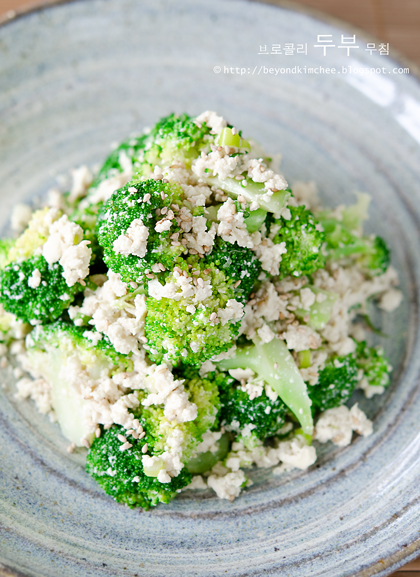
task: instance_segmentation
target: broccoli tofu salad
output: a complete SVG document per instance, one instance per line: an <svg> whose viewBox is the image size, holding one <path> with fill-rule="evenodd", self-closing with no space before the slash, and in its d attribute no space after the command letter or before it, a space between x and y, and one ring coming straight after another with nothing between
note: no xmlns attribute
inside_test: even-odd
<svg viewBox="0 0 420 577"><path fill-rule="evenodd" d="M359 387L368 398L385 391L391 369L384 351L369 344L368 303L374 300L383 311L394 311L402 297L386 244L380 237L363 234L370 196L359 193L353 206L320 207L314 183L298 182L291 188L261 146L214 112L207 111L195 117L171 114L140 135L123 141L96 171L83 166L72 171L68 190L51 189L46 203L35 209L19 204L11 215L15 237L0 241L1 367L10 362L17 382L17 400L32 399L39 411L58 423L69 444L68 451L87 451L86 470L109 496L126 505L146 508L171 501L180 491L212 489L219 498L233 500L252 482L247 475L252 467L271 468L275 476L294 468L305 470L315 463L318 443L350 444L354 434L370 436L373 425L350 396Z"/></svg>

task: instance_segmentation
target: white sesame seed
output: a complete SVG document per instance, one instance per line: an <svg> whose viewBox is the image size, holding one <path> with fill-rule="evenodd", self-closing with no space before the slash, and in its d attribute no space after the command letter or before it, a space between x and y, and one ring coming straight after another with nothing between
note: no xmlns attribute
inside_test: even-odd
<svg viewBox="0 0 420 577"><path fill-rule="evenodd" d="M89 441L85 438L83 438L81 442L83 446L84 446L88 449L90 449L90 445Z"/></svg>
<svg viewBox="0 0 420 577"><path fill-rule="evenodd" d="M181 246L181 243L178 241L171 241L171 245L174 246Z"/></svg>
<svg viewBox="0 0 420 577"><path fill-rule="evenodd" d="M146 433L144 431L140 434L139 435L139 439L141 439L145 437Z"/></svg>
<svg viewBox="0 0 420 577"><path fill-rule="evenodd" d="M197 277L197 284L198 284L200 288L204 288L205 285L203 279L199 277L198 279Z"/></svg>
<svg viewBox="0 0 420 577"><path fill-rule="evenodd" d="M124 436L120 434L118 434L117 438L123 443L127 442L127 438Z"/></svg>
<svg viewBox="0 0 420 577"><path fill-rule="evenodd" d="M104 429L109 430L112 426L112 424L106 424L105 426L104 424Z"/></svg>
<svg viewBox="0 0 420 577"><path fill-rule="evenodd" d="M276 361L274 364L274 369L278 369L279 367L278 363Z"/></svg>
<svg viewBox="0 0 420 577"><path fill-rule="evenodd" d="M129 435L133 435L131 434L135 431L132 429L128 430L127 430L126 434Z"/></svg>
<svg viewBox="0 0 420 577"><path fill-rule="evenodd" d="M136 193L137 191L138 190L134 187L132 186L128 188L128 192L132 193Z"/></svg>
<svg viewBox="0 0 420 577"><path fill-rule="evenodd" d="M149 202L149 201L151 197L151 196L148 192L145 196L144 194L143 201L144 202Z"/></svg>
<svg viewBox="0 0 420 577"><path fill-rule="evenodd" d="M238 280L234 285L235 290L241 283L241 280Z"/></svg>
<svg viewBox="0 0 420 577"><path fill-rule="evenodd" d="M150 279L154 279L156 277L151 273L147 273L145 276Z"/></svg>
<svg viewBox="0 0 420 577"><path fill-rule="evenodd" d="M132 479L132 482L136 482L136 483L140 482L140 477L136 476Z"/></svg>
<svg viewBox="0 0 420 577"><path fill-rule="evenodd" d="M73 441L67 448L67 452L69 453L73 453L76 447L75 443Z"/></svg>
<svg viewBox="0 0 420 577"><path fill-rule="evenodd" d="M132 435L134 439L138 439L139 438L139 434L135 431L134 431L130 434Z"/></svg>
<svg viewBox="0 0 420 577"><path fill-rule="evenodd" d="M132 447L133 445L131 443L127 442L125 443L119 447L120 451L124 451Z"/></svg>
<svg viewBox="0 0 420 577"><path fill-rule="evenodd" d="M138 419L134 419L133 421L133 425L136 429L137 428L140 426L140 423Z"/></svg>
<svg viewBox="0 0 420 577"><path fill-rule="evenodd" d="M165 207L161 209L161 214L164 215L168 212L168 208L166 207Z"/></svg>
<svg viewBox="0 0 420 577"><path fill-rule="evenodd" d="M146 443L142 448L142 453L145 454L148 450L148 444Z"/></svg>
<svg viewBox="0 0 420 577"><path fill-rule="evenodd" d="M162 200L165 200L166 196L164 192L162 191L161 190L161 195L160 193Z"/></svg>
<svg viewBox="0 0 420 577"><path fill-rule="evenodd" d="M95 431L95 435L97 439L98 438L101 436L101 430L98 426Z"/></svg>

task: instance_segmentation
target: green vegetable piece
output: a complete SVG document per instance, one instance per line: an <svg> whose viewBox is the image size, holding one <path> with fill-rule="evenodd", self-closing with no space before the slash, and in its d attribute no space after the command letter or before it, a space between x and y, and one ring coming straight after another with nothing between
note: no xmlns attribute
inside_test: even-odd
<svg viewBox="0 0 420 577"><path fill-rule="evenodd" d="M231 127L225 127L220 134L217 143L217 145L221 146L225 146L241 148L250 151L251 147L248 141L242 139L238 133L233 134Z"/></svg>
<svg viewBox="0 0 420 577"><path fill-rule="evenodd" d="M330 320L334 305L338 297L337 294L312 286L307 287L316 295L321 294L325 296L325 299L320 302L317 299L308 309L298 308L295 312L296 316L302 319L307 315L309 315L308 325L315 330L322 329Z"/></svg>
<svg viewBox="0 0 420 577"><path fill-rule="evenodd" d="M217 442L218 446L217 451L213 453L209 451L203 453L199 453L191 458L186 465L188 472L194 475L201 474L212 469L216 463L225 459L229 451L229 434L225 432Z"/></svg>
<svg viewBox="0 0 420 577"><path fill-rule="evenodd" d="M247 229L250 234L260 229L265 220L267 216L267 211L260 208L254 211L251 211L248 216L245 217L245 224Z"/></svg>
<svg viewBox="0 0 420 577"><path fill-rule="evenodd" d="M325 260L321 250L324 240L324 233L318 229L318 222L312 212L308 210L303 206L292 207L288 207L290 214L290 220L283 217L274 220L269 214L266 222L271 234L274 231L273 242L276 244L285 243L286 253L282 255L282 259L280 265L280 276L281 278L291 275L297 277L304 275L309 275L318 269L324 267Z"/></svg>
<svg viewBox="0 0 420 577"><path fill-rule="evenodd" d="M297 355L299 363L299 367L300 369L304 368L305 369L310 367L311 365L311 351L309 350L305 350L297 353Z"/></svg>
<svg viewBox="0 0 420 577"><path fill-rule="evenodd" d="M69 288L63 275L63 267L58 263L49 265L43 256L35 256L25 260L8 264L0 273L0 301L6 311L14 314L24 322L39 321L43 323L55 321L73 301L76 294L84 289L78 282ZM28 284L33 274L39 274L35 272L39 270L40 280L39 285L33 288Z"/></svg>
<svg viewBox="0 0 420 577"><path fill-rule="evenodd" d="M309 387L309 396L312 401L312 408L313 412L322 411L342 405L350 398L357 384L357 376L358 370L355 358L353 354L349 355L330 359L326 364L324 368L319 374L319 379L317 384Z"/></svg>
<svg viewBox="0 0 420 577"><path fill-rule="evenodd" d="M221 189L234 198L237 198L240 194L249 202L257 201L260 207L268 212L276 213L281 211L284 206L286 206L287 200L290 196L290 192L287 190L276 191L269 199L263 197L267 192L263 184L253 182L250 178L244 177L242 181L232 178L227 178L223 180L214 176L203 176L202 178L207 184Z"/></svg>
<svg viewBox="0 0 420 577"><path fill-rule="evenodd" d="M311 411L311 402L309 398L306 385L301 376L298 368L284 341L275 338L270 342L265 344L257 343L252 346L238 348L233 358L224 360L217 364L223 370L238 368L250 368L277 392L280 397L297 418L306 434L313 434L313 423Z"/></svg>
<svg viewBox="0 0 420 577"><path fill-rule="evenodd" d="M368 380L369 385L386 387L390 382L390 378L389 374L392 369L382 347L368 347L366 341L358 342L356 353L357 364L358 368L363 370L364 377Z"/></svg>

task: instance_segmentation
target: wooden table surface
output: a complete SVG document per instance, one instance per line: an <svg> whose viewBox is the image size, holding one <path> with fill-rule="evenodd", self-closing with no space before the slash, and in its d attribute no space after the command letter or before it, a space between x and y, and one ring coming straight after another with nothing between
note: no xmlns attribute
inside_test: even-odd
<svg viewBox="0 0 420 577"><path fill-rule="evenodd" d="M375 36L382 42L390 44L391 52L393 47L420 67L420 0L299 0L299 4L309 7L346 21ZM0 18L8 13L12 13L20 9L39 4L37 1L19 0L0 0ZM420 577L420 559L410 563L389 577ZM277 0L264 0L275 5Z"/></svg>

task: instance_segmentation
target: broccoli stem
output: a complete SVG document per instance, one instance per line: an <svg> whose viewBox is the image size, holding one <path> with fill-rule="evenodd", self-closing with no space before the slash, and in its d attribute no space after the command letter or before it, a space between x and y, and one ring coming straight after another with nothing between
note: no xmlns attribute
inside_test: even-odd
<svg viewBox="0 0 420 577"><path fill-rule="evenodd" d="M313 431L313 423L311 411L311 402L309 398L305 382L303 380L291 354L282 340L274 338L271 342L263 344L258 341L253 345L237 349L235 357L221 361L217 364L221 369L226 370L237 368L250 368L272 388L295 415L301 424L304 433L311 435Z"/></svg>
<svg viewBox="0 0 420 577"><path fill-rule="evenodd" d="M307 315L309 315L308 325L315 330L322 329L330 320L332 313L333 307L337 299L337 294L323 290L313 286L309 286L310 289L315 295L322 294L326 297L322 302L315 301L308 309L299 308L295 311L295 315L302 319Z"/></svg>
<svg viewBox="0 0 420 577"><path fill-rule="evenodd" d="M186 465L188 472L194 475L201 474L212 469L213 466L218 462L223 460L227 455L229 451L229 435L225 432L218 442L218 450L214 453L209 451L202 453L200 453L190 459Z"/></svg>
<svg viewBox="0 0 420 577"><path fill-rule="evenodd" d="M267 216L267 211L261 208L254 211L251 211L248 217L245 218L245 224L248 231L251 235L254 232L258 231L264 222Z"/></svg>
<svg viewBox="0 0 420 577"><path fill-rule="evenodd" d="M287 200L290 196L290 192L286 190L277 191L273 193L269 200L261 198L268 192L262 184L253 182L252 180L245 177L241 181L231 178L227 178L224 180L214 176L210 177L205 176L201 179L210 186L214 186L222 190L235 198L241 195L249 202L257 201L260 207L269 212L276 213L280 212L282 208L286 205ZM246 182L245 186L241 183Z"/></svg>

